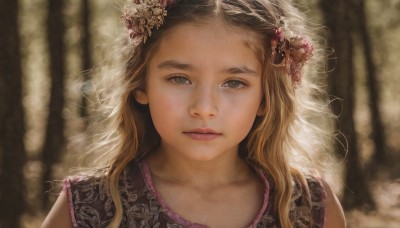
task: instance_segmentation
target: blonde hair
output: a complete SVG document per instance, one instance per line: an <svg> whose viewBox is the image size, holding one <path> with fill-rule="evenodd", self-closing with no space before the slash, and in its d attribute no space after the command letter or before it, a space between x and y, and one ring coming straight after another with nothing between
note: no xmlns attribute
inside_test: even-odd
<svg viewBox="0 0 400 228"><path fill-rule="evenodd" d="M123 212L118 186L119 176L130 161L142 158L160 145L160 137L154 127L147 107L136 102L134 94L144 88L147 63L157 49L159 41L167 30L182 23L191 22L206 22L217 17L232 26L255 32L263 42L261 46L257 48L264 62L263 85L264 98L262 104L264 115L257 117L249 134L239 145L239 153L244 157L269 173L276 190L274 196L274 208L279 216L279 221L282 227L294 227L289 218L292 183L294 177L300 180L302 184L307 185L303 173L311 173L312 155L311 151L319 152L330 148L331 132L328 123L331 116L327 105L328 101L317 79L312 77L318 75L323 54L310 30L306 26L305 17L288 0L195 0L176 0L173 8L169 10L163 26L153 32L152 36L144 43L134 45L130 42L128 32L124 33L116 40L120 48L112 58L116 59L115 63L106 62L104 67L99 70L100 79L97 89L100 106L99 117L90 128L94 139L90 149L97 173L103 176L116 208L114 218L108 227L118 227L122 220ZM271 40L282 19L290 30L313 41L316 52L302 72L302 82L295 87L284 69L275 67L270 64L271 51ZM324 127L319 127L319 123L324 123Z"/></svg>

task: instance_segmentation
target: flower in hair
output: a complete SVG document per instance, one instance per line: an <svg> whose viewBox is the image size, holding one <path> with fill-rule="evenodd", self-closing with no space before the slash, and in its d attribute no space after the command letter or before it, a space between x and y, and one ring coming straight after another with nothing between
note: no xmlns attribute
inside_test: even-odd
<svg viewBox="0 0 400 228"><path fill-rule="evenodd" d="M314 50L313 46L309 40L305 38L290 32L286 32L287 29L284 27L280 27L275 29L275 33L271 40L271 47L272 51L271 58L271 64L277 67L281 67L285 66L287 72L291 77L292 82L296 84L301 81L301 70L305 63L313 54Z"/></svg>
<svg viewBox="0 0 400 228"><path fill-rule="evenodd" d="M155 28L159 28L164 22L164 18L167 14L166 7L168 3L168 0L132 0L132 4L126 5L124 13L123 18L130 33L130 37L134 43L138 43L142 42L145 43L148 38L152 35L152 30Z"/></svg>

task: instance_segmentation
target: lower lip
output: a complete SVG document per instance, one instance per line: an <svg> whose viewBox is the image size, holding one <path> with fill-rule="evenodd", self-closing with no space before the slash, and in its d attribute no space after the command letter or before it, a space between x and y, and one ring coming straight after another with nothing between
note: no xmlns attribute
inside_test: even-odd
<svg viewBox="0 0 400 228"><path fill-rule="evenodd" d="M212 140L217 138L222 135L221 134L205 133L207 134L198 133L188 132L183 133L191 138L191 139L203 141L207 141Z"/></svg>

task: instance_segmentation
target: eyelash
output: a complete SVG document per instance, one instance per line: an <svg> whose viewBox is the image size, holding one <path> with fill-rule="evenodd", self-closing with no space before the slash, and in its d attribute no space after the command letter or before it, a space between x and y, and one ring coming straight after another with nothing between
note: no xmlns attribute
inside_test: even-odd
<svg viewBox="0 0 400 228"><path fill-rule="evenodd" d="M222 84L222 87L227 87L235 90L244 88L248 86L248 84L240 80L235 79L231 79L226 81ZM190 80L184 76L173 76L169 78L166 80L170 81L175 84L179 85L183 85L192 84ZM234 83L237 85L229 85L229 83ZM179 81L180 80L182 81Z"/></svg>
<svg viewBox="0 0 400 228"><path fill-rule="evenodd" d="M168 81L171 81L172 83L180 85L191 84L190 80L183 76L173 76L169 78L168 77ZM178 80L185 80L185 82L178 82Z"/></svg>
<svg viewBox="0 0 400 228"><path fill-rule="evenodd" d="M230 79L232 80L229 80L225 82L224 82L222 86L224 87L228 87L236 90L239 89L240 89L244 88L248 86L248 84L240 80L234 79ZM226 84L232 83L232 82L236 84L240 84L238 85L234 86L230 85L232 86L227 85L229 86L223 86Z"/></svg>

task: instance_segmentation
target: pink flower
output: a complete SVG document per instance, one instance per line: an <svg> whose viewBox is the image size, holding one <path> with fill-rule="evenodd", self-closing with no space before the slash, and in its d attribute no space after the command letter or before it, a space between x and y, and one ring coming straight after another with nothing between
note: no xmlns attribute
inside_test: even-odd
<svg viewBox="0 0 400 228"><path fill-rule="evenodd" d="M271 64L276 67L280 67L285 66L287 72L291 77L293 83L296 84L301 81L301 72L302 68L307 60L313 55L314 50L313 46L309 40L305 38L300 36L286 37L282 27L278 27L280 28L275 29L275 36L271 40L271 47L272 51L271 56Z"/></svg>

